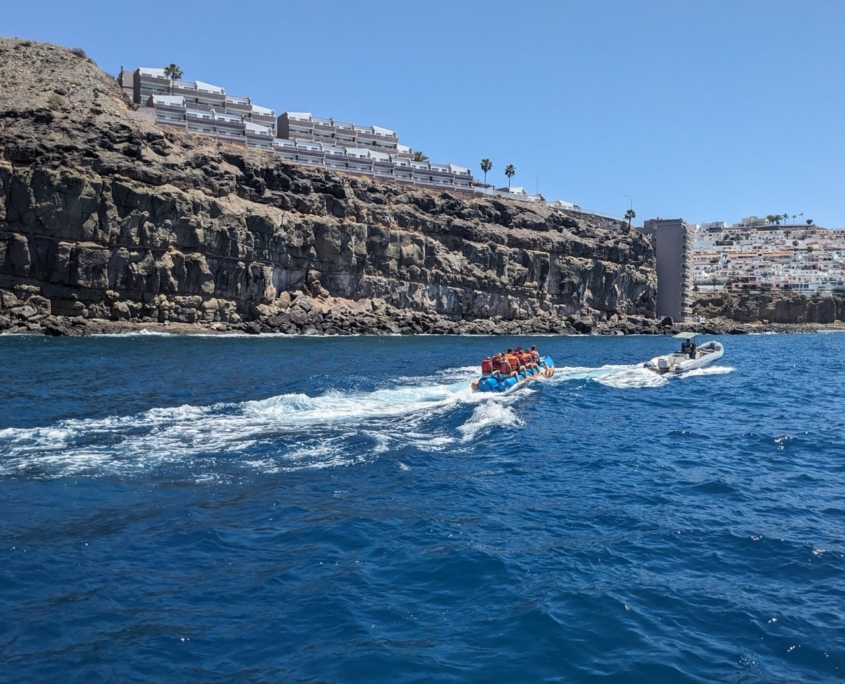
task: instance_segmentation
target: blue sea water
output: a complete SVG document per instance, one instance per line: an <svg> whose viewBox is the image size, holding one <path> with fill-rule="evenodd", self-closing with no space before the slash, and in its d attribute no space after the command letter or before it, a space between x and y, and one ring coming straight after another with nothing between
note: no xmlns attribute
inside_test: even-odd
<svg viewBox="0 0 845 684"><path fill-rule="evenodd" d="M674 348L675 340L651 337L423 338L188 338L145 335L80 339L0 337L0 681L84 682L820 682L845 680L845 334L724 337L725 356L717 365L679 377L660 377L641 368L642 361ZM481 357L498 348L530 341L559 364L556 377L510 394L481 396L468 390Z"/></svg>

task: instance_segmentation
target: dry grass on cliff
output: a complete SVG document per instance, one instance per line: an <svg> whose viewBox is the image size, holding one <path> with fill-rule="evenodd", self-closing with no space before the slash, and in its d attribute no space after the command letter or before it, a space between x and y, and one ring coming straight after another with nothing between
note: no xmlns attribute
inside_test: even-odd
<svg viewBox="0 0 845 684"><path fill-rule="evenodd" d="M81 54L60 46L24 40L0 38L0 110L32 110L45 108L70 114L85 115L94 107L113 114L127 111L120 88L114 79L99 69L93 61Z"/></svg>

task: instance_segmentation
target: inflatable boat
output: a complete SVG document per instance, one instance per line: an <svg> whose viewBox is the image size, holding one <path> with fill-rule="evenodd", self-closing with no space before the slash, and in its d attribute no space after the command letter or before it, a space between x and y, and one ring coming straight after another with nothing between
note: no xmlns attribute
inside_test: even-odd
<svg viewBox="0 0 845 684"><path fill-rule="evenodd" d="M644 368L663 374L668 373L679 374L711 364L723 356L724 350L720 342L709 341L699 345L695 344L696 333L681 333L673 337L684 340L681 351L655 357L644 364Z"/></svg>
<svg viewBox="0 0 845 684"><path fill-rule="evenodd" d="M518 379L514 377L500 378L492 374L484 374L479 380L472 382L472 389L481 392L504 392L519 388L537 379L552 377L554 374L554 363L551 357L539 357L545 362L546 368L542 367L536 371L518 374Z"/></svg>

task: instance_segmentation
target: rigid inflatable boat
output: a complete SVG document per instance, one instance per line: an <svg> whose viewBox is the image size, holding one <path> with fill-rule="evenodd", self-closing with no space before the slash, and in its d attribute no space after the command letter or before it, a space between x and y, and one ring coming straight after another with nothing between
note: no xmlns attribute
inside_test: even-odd
<svg viewBox="0 0 845 684"><path fill-rule="evenodd" d="M539 357L545 362L546 368L542 367L536 371L518 374L518 379L514 377L500 378L492 374L484 374L479 380L472 382L472 389L481 392L506 392L523 386L537 379L552 377L554 374L554 363L551 357Z"/></svg>
<svg viewBox="0 0 845 684"><path fill-rule="evenodd" d="M681 333L673 337L684 340L681 351L655 357L644 364L645 368L662 374L669 373L679 374L711 364L723 356L724 350L720 342L709 341L697 346L694 341L698 333Z"/></svg>

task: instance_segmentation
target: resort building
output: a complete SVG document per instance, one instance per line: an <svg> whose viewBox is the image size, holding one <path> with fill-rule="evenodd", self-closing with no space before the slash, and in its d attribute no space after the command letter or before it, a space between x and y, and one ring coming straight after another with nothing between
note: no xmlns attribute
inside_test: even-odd
<svg viewBox="0 0 845 684"><path fill-rule="evenodd" d="M682 322L692 315L693 272L693 247L694 229L682 219L665 220L658 218L645 221L640 231L650 237L655 250L658 282L657 303L657 316L670 316L676 322Z"/></svg>
<svg viewBox="0 0 845 684"><path fill-rule="evenodd" d="M505 187L493 189L490 193L495 196L506 197L523 200L524 201L544 203L546 201L542 194L531 194L526 191L524 187L514 186L516 187Z"/></svg>
<svg viewBox="0 0 845 684"><path fill-rule="evenodd" d="M195 103L189 104L183 95L151 95L146 104L154 110L156 123L180 129L190 133L212 136L225 141L246 146L271 150L275 132L271 127L251 121L242 114L211 108L207 109L198 107Z"/></svg>
<svg viewBox="0 0 845 684"><path fill-rule="evenodd" d="M238 97L227 94L224 88L201 81L190 82L168 78L164 69L140 67L132 72L122 70L117 80L125 92L137 103L159 124L251 148L266 149L287 162L320 166L435 189L444 189L472 193L474 178L468 168L449 163L444 164L414 160L411 148L400 143L396 131L378 126L360 126L353 123L315 117L309 113L285 112L277 118L273 109L257 105L248 97Z"/></svg>
<svg viewBox="0 0 845 684"><path fill-rule="evenodd" d="M351 173L376 177L424 187L472 192L473 177L470 169L452 164L438 164L426 161L415 161L402 154L388 154L374 149L347 147L310 140L275 138L272 143L272 149L283 161L327 167Z"/></svg>
<svg viewBox="0 0 845 684"><path fill-rule="evenodd" d="M131 88L131 99L138 104L152 107L165 102L162 97L182 99L166 100L169 110L163 116L164 120L173 121L174 108L182 107L183 121L187 120L187 110L205 112L236 117L241 121L259 125L271 130L271 138L276 132L276 115L273 109L255 104L249 97L232 96L226 93L224 88L201 81L191 81L172 80L166 76L162 68L139 67L131 73L121 69L118 81L127 96ZM158 111L155 118L159 120Z"/></svg>
<svg viewBox="0 0 845 684"><path fill-rule="evenodd" d="M330 118L317 118L310 113L296 112L284 112L277 120L278 137L274 144L276 153L287 161L321 165L358 174L369 175L425 187L446 189L473 192L473 176L468 168L448 163L443 164L426 161L415 161L410 147L400 144L396 131L378 126L359 126L351 122L343 122Z"/></svg>
<svg viewBox="0 0 845 684"><path fill-rule="evenodd" d="M310 113L294 112L285 112L277 118L278 137L305 140L349 147L370 148L391 154L402 152L410 153L410 148L399 149L398 136L395 131L377 126L359 126L353 123L336 121L332 118L323 118L313 117Z"/></svg>

